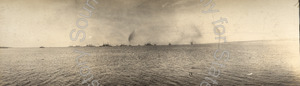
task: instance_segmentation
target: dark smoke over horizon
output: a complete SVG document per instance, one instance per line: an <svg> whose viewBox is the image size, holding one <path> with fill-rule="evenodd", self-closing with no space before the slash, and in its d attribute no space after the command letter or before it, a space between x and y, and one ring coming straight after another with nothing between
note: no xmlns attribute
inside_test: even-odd
<svg viewBox="0 0 300 86"><path fill-rule="evenodd" d="M132 32L131 33L128 38L129 43L131 43L131 42L134 38L135 34L135 30Z"/></svg>

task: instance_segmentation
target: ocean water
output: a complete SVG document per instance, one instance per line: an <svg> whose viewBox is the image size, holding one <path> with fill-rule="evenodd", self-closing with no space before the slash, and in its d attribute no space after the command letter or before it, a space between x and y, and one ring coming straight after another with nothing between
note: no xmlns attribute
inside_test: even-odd
<svg viewBox="0 0 300 86"><path fill-rule="evenodd" d="M0 49L0 85L3 86L33 86L37 85L44 86L87 86L87 83L81 83L92 75L93 76L92 80L88 81L89 84L93 80L98 80L100 85L109 86L173 86L199 86L203 80L213 84L213 82L209 80L205 80L205 77L209 77L216 82L215 86L300 86L299 47L296 41L289 42L275 41L256 41L254 42L246 42L222 43L218 49L218 44L186 45L162 46L142 46L120 47L87 47L53 48L16 48ZM73 51L76 50L88 53L90 55L80 58L80 62L85 62L85 64L91 70L83 70L84 73L90 72L90 75L86 76L80 75L80 68L83 68L76 61L76 57L81 54ZM230 51L230 56L228 60L217 60L213 57L214 53L217 49ZM208 74L212 67L220 71L219 77L214 77ZM219 65L213 64L211 63L218 63Z"/></svg>

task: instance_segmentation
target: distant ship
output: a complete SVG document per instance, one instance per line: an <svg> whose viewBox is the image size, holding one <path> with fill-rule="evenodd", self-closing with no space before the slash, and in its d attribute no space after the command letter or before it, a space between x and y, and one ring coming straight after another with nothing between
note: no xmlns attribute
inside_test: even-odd
<svg viewBox="0 0 300 86"><path fill-rule="evenodd" d="M46 48L43 46L39 47L42 48Z"/></svg>
<svg viewBox="0 0 300 86"><path fill-rule="evenodd" d="M146 43L148 44L145 44L145 46L154 46L150 43Z"/></svg>
<svg viewBox="0 0 300 86"><path fill-rule="evenodd" d="M112 47L112 46L108 44L104 44L100 47Z"/></svg>
<svg viewBox="0 0 300 86"><path fill-rule="evenodd" d="M128 46L124 44L119 45L122 47L124 46Z"/></svg>
<svg viewBox="0 0 300 86"><path fill-rule="evenodd" d="M85 46L87 47L97 47L95 45L89 44L87 45Z"/></svg>

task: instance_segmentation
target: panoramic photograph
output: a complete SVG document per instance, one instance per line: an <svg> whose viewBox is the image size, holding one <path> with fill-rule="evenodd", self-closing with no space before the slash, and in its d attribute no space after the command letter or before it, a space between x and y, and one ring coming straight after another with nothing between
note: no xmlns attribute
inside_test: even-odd
<svg viewBox="0 0 300 86"><path fill-rule="evenodd" d="M299 0L0 0L0 86L300 86L299 25Z"/></svg>

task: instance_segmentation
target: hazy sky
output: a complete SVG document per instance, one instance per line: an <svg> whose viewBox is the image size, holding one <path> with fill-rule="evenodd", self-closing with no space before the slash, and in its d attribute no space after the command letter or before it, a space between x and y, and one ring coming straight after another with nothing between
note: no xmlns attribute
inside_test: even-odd
<svg viewBox="0 0 300 86"><path fill-rule="evenodd" d="M200 0L97 0L99 4L91 4L96 7L92 11L92 18L87 18L88 22L88 27L84 29L86 34L86 38L84 42L75 41L71 41L69 35L71 30L74 29L79 30L76 26L76 19L83 17L78 15L81 13L88 13L81 7L85 6L85 0L0 0L0 46L19 47L54 46L84 45L89 44L96 44L109 43L114 45L119 44L129 44L128 38L131 32L135 31L135 35L131 43L134 44L144 44L148 42L160 44L166 44L170 43L177 44L186 44L192 41L196 43L207 43L218 42L214 38L218 36L214 34L212 22L220 19L220 17L227 18L228 22L223 24L226 29L226 33L222 36L226 36L228 42L235 41L261 40L284 39L298 38L299 34L299 14L298 7L295 5L298 0L214 0L216 6L212 9L217 9L221 12L204 14L200 11L207 10L209 7L204 7Z"/></svg>

